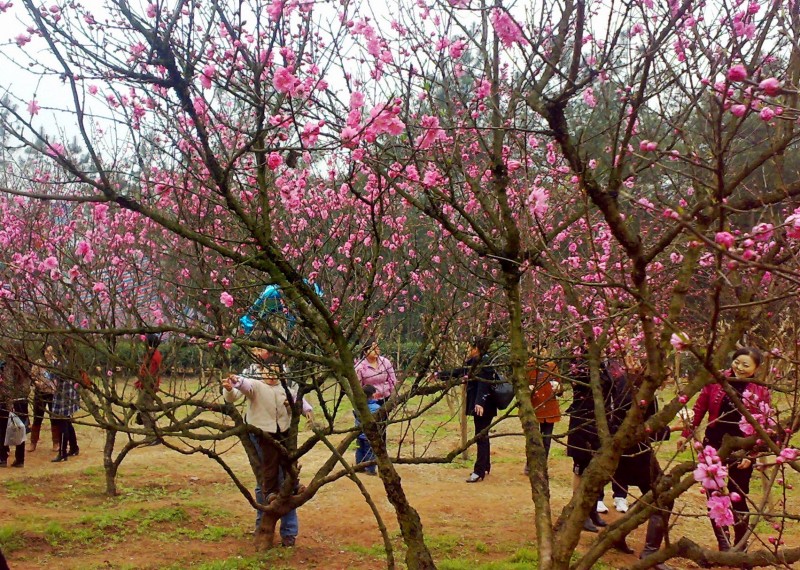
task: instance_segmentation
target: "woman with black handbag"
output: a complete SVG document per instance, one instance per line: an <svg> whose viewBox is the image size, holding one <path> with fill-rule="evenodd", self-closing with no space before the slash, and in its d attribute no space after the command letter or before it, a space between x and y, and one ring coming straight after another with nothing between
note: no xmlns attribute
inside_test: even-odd
<svg viewBox="0 0 800 570"><path fill-rule="evenodd" d="M477 456L473 471L466 480L467 484L481 482L491 469L490 450L490 443L488 429L497 413L497 408L492 395L492 386L500 381L499 376L490 362L487 355L491 343L490 339L483 337L472 337L466 359L462 367L437 373L436 377L441 380L448 380L454 378L467 377L466 390L466 414L473 416L477 448Z"/></svg>

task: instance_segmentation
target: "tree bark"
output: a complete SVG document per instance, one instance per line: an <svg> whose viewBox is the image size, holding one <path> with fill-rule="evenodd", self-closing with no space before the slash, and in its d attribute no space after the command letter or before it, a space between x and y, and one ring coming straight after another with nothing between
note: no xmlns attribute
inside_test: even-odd
<svg viewBox="0 0 800 570"><path fill-rule="evenodd" d="M115 444L116 435L116 431L112 429L105 429L105 443L103 453L104 470L105 470L106 495L113 497L118 494L116 483L116 477L119 465L113 458L113 452Z"/></svg>

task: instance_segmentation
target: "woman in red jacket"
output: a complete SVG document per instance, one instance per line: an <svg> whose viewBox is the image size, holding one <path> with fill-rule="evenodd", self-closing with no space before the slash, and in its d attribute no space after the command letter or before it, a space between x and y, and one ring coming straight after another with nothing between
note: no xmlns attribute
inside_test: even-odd
<svg viewBox="0 0 800 570"><path fill-rule="evenodd" d="M708 413L708 423L702 443L720 450L724 436L745 437L739 425L743 417L720 384L714 383L706 386L702 389L693 410L692 429L686 428L678 442L678 448L682 449L687 439L700 424L704 416ZM724 372L731 386L750 413L760 413L756 402L770 403L770 393L768 389L752 381L762 361L762 353L755 348L745 347L734 352L730 370ZM750 482L753 472L753 458L730 457L726 462L728 469L728 491L738 496L738 500L731 503L734 514L734 546L742 540L748 529L749 508L746 497L750 490ZM719 526L712 520L712 525L720 552L731 549L729 528ZM744 397L745 391L753 395L750 399Z"/></svg>
<svg viewBox="0 0 800 570"><path fill-rule="evenodd" d="M134 386L141 392L135 404L138 409L136 417L136 424L143 425L146 430L154 433L155 437L146 444L150 446L159 444L163 441L157 432L157 422L153 410L156 402L155 398L161 382L160 375L163 358L158 348L161 341L158 334L149 333L145 337L147 348Z"/></svg>

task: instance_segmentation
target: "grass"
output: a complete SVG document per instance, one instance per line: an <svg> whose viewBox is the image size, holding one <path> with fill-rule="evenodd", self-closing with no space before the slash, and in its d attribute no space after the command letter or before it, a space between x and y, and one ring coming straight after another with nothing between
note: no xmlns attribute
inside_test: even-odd
<svg viewBox="0 0 800 570"><path fill-rule="evenodd" d="M228 527L211 525L201 529L197 530L185 527L180 527L171 532L162 534L165 542L174 542L176 539L183 538L208 542L216 542L231 537L241 537L246 533L241 527Z"/></svg>
<svg viewBox="0 0 800 570"><path fill-rule="evenodd" d="M479 562L475 560L471 560L461 558L457 559L449 559L440 561L437 566L441 570L531 570L532 567L530 562L514 562L509 560L485 562Z"/></svg>
<svg viewBox="0 0 800 570"><path fill-rule="evenodd" d="M99 530L105 530L109 528L117 528L122 527L128 522L134 520L141 515L142 508L137 507L115 512L104 511L103 513L85 515L77 519L76 523L90 526Z"/></svg>
<svg viewBox="0 0 800 570"><path fill-rule="evenodd" d="M119 486L120 495L118 499L119 502L139 502L167 498L172 494L170 490L165 487L157 485L150 485L143 487L131 488Z"/></svg>
<svg viewBox="0 0 800 570"><path fill-rule="evenodd" d="M183 522L189 519L189 516L183 508L177 507L163 507L148 511L146 516L139 524L139 529L144 529L148 528L155 523L174 523Z"/></svg>
<svg viewBox="0 0 800 570"><path fill-rule="evenodd" d="M457 552L463 551L465 545L461 537L454 535L430 535L426 537L426 542L432 554L437 557L444 556L450 556Z"/></svg>
<svg viewBox="0 0 800 570"><path fill-rule="evenodd" d="M69 533L67 531L59 522L51 521L45 527L43 531L43 535L47 543L53 547L66 542L69 537Z"/></svg>
<svg viewBox="0 0 800 570"><path fill-rule="evenodd" d="M13 528L9 526L2 526L0 529L0 550L1 550L7 553L22 549L24 545L24 537L21 531L16 528Z"/></svg>
<svg viewBox="0 0 800 570"><path fill-rule="evenodd" d="M27 482L22 480L8 480L3 483L8 499L15 499L28 496L41 498L43 496L35 492L33 486Z"/></svg>
<svg viewBox="0 0 800 570"><path fill-rule="evenodd" d="M211 504L208 498L193 497L190 499L182 501L182 505L187 509L199 511L204 520L222 520L227 519L233 516L229 510L216 506L216 504ZM186 499L178 494L178 498Z"/></svg>
<svg viewBox="0 0 800 570"><path fill-rule="evenodd" d="M382 544L376 544L371 546L351 545L345 545L343 550L363 556L381 559L386 559L386 554Z"/></svg>

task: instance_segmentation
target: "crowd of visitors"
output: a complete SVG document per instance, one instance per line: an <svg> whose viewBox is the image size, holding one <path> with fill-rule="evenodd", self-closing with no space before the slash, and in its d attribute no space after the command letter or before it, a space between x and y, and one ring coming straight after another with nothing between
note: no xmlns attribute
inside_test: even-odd
<svg viewBox="0 0 800 570"><path fill-rule="evenodd" d="M541 350L527 362L530 396L547 458L554 440L564 441L573 466L573 488L577 490L583 476L601 446L597 414L602 409L611 435L619 430L633 406L642 409L641 423L658 411L657 397L636 404L636 395L648 371L630 356L621 360L606 358L592 373L587 353L564 350L557 353ZM62 372L68 367L67 356L53 344L46 345L40 358L30 359L21 344L6 349L0 371L0 465L20 468L25 465L26 443L7 436L19 423L29 428L27 453L37 452L44 420L49 415L55 463L80 454L72 419L81 407L78 385ZM689 422L656 431L622 451L618 466L611 480L616 511L627 512L630 487L637 487L642 497L655 489L663 474L652 445L670 438L670 431L682 431L677 443L679 451L693 440L719 451L726 436L743 436L743 415L729 394L737 394L747 410L757 402L770 402L770 390L754 379L763 359L759 350L745 346L733 354L730 368L723 373L729 391L721 382L711 382L700 391ZM243 397L247 403L244 421L251 428L246 435L255 450L257 479L255 502L265 506L281 492L297 493L300 487L282 489L292 466L287 452L293 415L301 412L313 426L313 408L303 397L297 403L298 393L279 357L266 349L251 349L252 363L239 374L229 375L220 381L225 401L232 403ZM464 385L464 413L473 418L477 455L466 483L481 483L492 472L490 430L499 410L492 391L504 378L491 354L492 340L484 337L472 337L462 366L437 372L433 375L444 386ZM371 414L375 415L385 444L389 414L384 409L397 393L398 379L391 361L382 355L378 341L369 338L353 366ZM745 547L749 526L748 496L758 448L745 455L730 455L725 464L729 476L727 484L734 516L732 538L728 528L710 520L719 551ZM149 444L161 441L153 412L161 382L162 358L157 334L145 336L146 351L137 378L136 422L154 434ZM648 521L641 558L657 553L663 542L672 508L671 503L654 510ZM356 435L355 470L377 476L377 460L366 434ZM299 529L297 510L291 510L280 518L281 545L294 546ZM601 515L608 512L601 493L583 524L584 531L595 532L608 524ZM565 412L569 418L566 433L554 433L563 415L559 401L568 389L572 400ZM613 546L626 553L634 553L623 536ZM260 507L256 514L256 534L261 530L264 512ZM709 421L701 439L699 429L706 415ZM364 418L354 411L356 429ZM28 416L28 402L32 403L32 422ZM663 570L669 567L660 563L654 567ZM600 383L592 383L593 372Z"/></svg>

